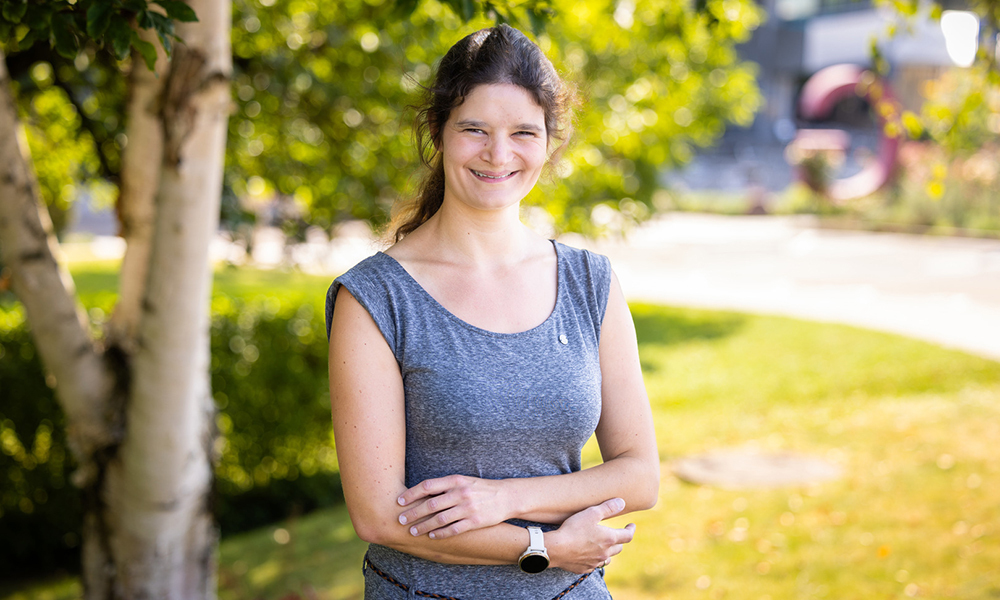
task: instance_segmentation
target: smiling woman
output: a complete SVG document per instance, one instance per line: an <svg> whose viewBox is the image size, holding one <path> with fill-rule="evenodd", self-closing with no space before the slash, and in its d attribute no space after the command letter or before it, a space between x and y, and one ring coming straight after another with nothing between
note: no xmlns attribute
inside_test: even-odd
<svg viewBox="0 0 1000 600"><path fill-rule="evenodd" d="M446 180L445 203L457 203L466 210L499 210L519 203L536 183L546 159L547 141L544 124L544 112L525 89L511 84L492 84L475 87L464 102L453 110L442 134L442 160Z"/></svg>
<svg viewBox="0 0 1000 600"><path fill-rule="evenodd" d="M397 215L396 244L357 265L331 285L327 298L331 402L337 451L345 497L355 531L370 545L364 562L367 600L419 597L607 600L602 569L633 539L634 525L617 530L600 524L605 518L653 506L658 492L659 462L631 317L607 258L541 238L519 221L520 202L568 139L569 92L538 47L515 29L503 25L464 37L445 56L417 125L429 174L416 201ZM582 470L581 448L595 434L605 462Z"/></svg>

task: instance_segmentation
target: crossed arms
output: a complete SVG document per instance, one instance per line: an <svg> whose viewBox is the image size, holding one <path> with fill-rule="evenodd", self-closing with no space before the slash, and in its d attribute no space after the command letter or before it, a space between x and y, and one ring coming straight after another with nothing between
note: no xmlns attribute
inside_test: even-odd
<svg viewBox="0 0 1000 600"><path fill-rule="evenodd" d="M641 375L634 326L616 277L612 277L611 291L602 328L599 353L602 379L602 416L595 431L604 462L594 467L563 475L517 479L491 480L456 475L424 481L408 490L404 485L405 419L403 384L396 360L371 317L343 286L338 292L331 331L329 357L332 416L342 483L350 517L359 538L433 561L457 564L513 564L528 545L527 530L503 522L513 518L561 525L544 536L552 566L578 573L589 572L620 552L633 536L634 524L619 530L601 525L601 521L616 514L647 509L655 505L659 482L659 461L650 409Z"/></svg>

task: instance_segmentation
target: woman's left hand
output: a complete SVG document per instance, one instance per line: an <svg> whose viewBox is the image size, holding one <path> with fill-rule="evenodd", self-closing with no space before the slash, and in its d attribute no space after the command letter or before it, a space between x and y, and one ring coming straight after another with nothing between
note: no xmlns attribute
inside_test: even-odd
<svg viewBox="0 0 1000 600"><path fill-rule="evenodd" d="M455 475L426 480L404 492L398 499L399 504L408 508L399 515L399 523L409 527L410 534L416 536L427 534L434 539L447 538L467 531L499 524L509 518L509 505L502 481Z"/></svg>

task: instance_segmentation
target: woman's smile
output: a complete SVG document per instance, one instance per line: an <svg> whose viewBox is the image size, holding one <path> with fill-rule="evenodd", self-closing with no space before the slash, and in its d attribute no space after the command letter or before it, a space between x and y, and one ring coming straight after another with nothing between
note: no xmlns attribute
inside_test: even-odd
<svg viewBox="0 0 1000 600"><path fill-rule="evenodd" d="M442 131L441 151L445 175L445 205L462 206L478 210L498 210L518 205L535 184L547 157L548 136L545 127L545 113L528 91L513 84L486 84L475 87L452 112Z"/></svg>
<svg viewBox="0 0 1000 600"><path fill-rule="evenodd" d="M505 181L517 173L515 171L504 173L493 173L484 171L470 170L478 177L490 181Z"/></svg>

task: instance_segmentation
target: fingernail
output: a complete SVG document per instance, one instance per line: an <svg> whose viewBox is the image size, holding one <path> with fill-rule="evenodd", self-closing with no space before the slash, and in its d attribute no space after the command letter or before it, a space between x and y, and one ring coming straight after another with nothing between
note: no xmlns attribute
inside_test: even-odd
<svg viewBox="0 0 1000 600"><path fill-rule="evenodd" d="M412 534L410 535L417 536L418 534L418 532L416 527L411 527L409 531Z"/></svg>
<svg viewBox="0 0 1000 600"><path fill-rule="evenodd" d="M397 498L397 503L402 506L406 504L404 497L400 496L402 497Z"/></svg>
<svg viewBox="0 0 1000 600"><path fill-rule="evenodd" d="M404 515L400 515L398 519L400 523L405 525L407 523L407 519Z"/></svg>
<svg viewBox="0 0 1000 600"><path fill-rule="evenodd" d="M436 537L435 533L432 532L428 534L429 538L433 539L437 538Z"/></svg>
<svg viewBox="0 0 1000 600"><path fill-rule="evenodd" d="M625 503L623 499L619 498L615 499L615 509L619 511L624 509L625 505Z"/></svg>

